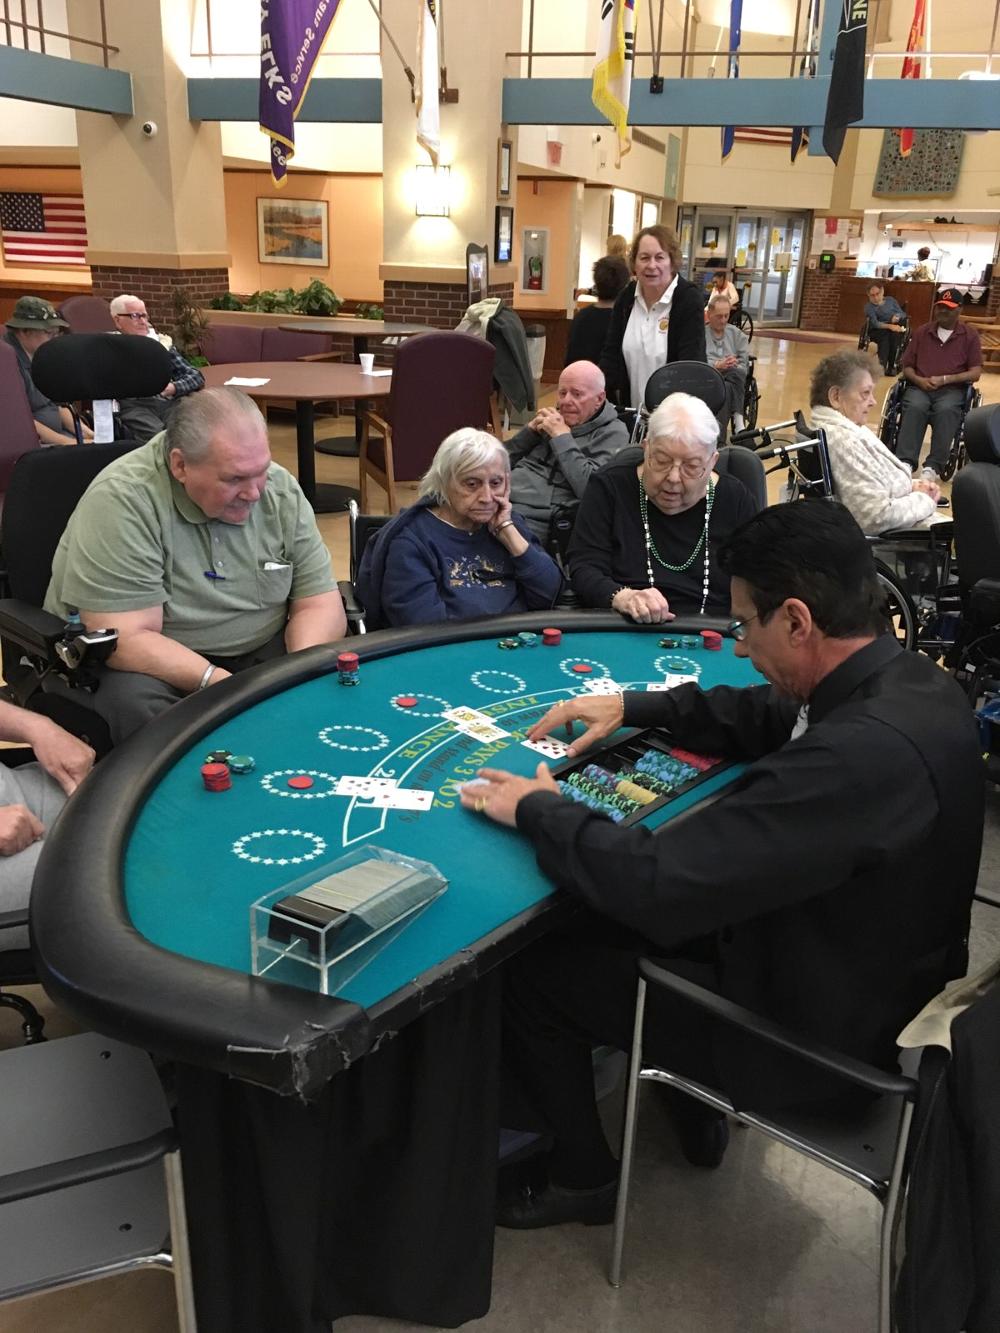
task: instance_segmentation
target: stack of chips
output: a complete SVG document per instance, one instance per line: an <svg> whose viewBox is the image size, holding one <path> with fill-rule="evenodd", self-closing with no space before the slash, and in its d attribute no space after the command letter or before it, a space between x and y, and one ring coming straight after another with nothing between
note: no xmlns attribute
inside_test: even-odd
<svg viewBox="0 0 1000 1333"><path fill-rule="evenodd" d="M537 634L530 632L522 632L517 635L521 646L527 648L532 648L538 645L538 638Z"/></svg>
<svg viewBox="0 0 1000 1333"><path fill-rule="evenodd" d="M506 650L518 649L522 646L519 638L503 638L498 641L498 648Z"/></svg>
<svg viewBox="0 0 1000 1333"><path fill-rule="evenodd" d="M210 762L204 764L201 769L201 773L205 789L214 792L229 790L232 786L229 767L223 762Z"/></svg>
<svg viewBox="0 0 1000 1333"><path fill-rule="evenodd" d="M699 769L674 755L654 750L648 750L635 765L637 773L647 774L667 784L674 790L684 785L699 775Z"/></svg>
<svg viewBox="0 0 1000 1333"><path fill-rule="evenodd" d="M225 749L216 749L206 754L204 762L207 764L228 764L231 757L231 752Z"/></svg>
<svg viewBox="0 0 1000 1333"><path fill-rule="evenodd" d="M542 632L542 642L544 646L559 646L561 642L562 632L559 628L544 628Z"/></svg>
<svg viewBox="0 0 1000 1333"><path fill-rule="evenodd" d="M339 684L347 686L353 686L358 684L360 680L359 671L359 659L357 654L353 652L341 652L337 658L337 665Z"/></svg>
<svg viewBox="0 0 1000 1333"><path fill-rule="evenodd" d="M246 774L252 772L255 767L255 762L252 756L246 755L234 755L229 758L228 763L229 770L233 774Z"/></svg>
<svg viewBox="0 0 1000 1333"><path fill-rule="evenodd" d="M722 645L722 636L718 631L708 630L702 630L700 635L704 648L709 651L721 651Z"/></svg>

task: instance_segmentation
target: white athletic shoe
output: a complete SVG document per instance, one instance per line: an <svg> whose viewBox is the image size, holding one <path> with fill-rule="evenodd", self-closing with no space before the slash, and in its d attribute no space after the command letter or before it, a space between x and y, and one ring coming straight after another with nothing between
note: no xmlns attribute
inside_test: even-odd
<svg viewBox="0 0 1000 1333"><path fill-rule="evenodd" d="M921 473L921 480L930 481L935 483L939 483L941 479L937 471L930 466L923 466Z"/></svg>

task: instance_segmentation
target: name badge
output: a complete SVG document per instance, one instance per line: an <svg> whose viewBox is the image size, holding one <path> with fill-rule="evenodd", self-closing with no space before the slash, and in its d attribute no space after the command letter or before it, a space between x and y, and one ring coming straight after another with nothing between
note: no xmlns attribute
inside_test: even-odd
<svg viewBox="0 0 1000 1333"><path fill-rule="evenodd" d="M669 317L665 317L660 319L658 326L660 333L668 331L669 321Z"/></svg>

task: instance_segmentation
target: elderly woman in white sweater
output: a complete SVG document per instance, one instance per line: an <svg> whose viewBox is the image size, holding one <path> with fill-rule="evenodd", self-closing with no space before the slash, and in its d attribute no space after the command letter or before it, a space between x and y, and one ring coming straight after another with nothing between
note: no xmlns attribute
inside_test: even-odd
<svg viewBox="0 0 1000 1333"><path fill-rule="evenodd" d="M940 490L936 483L912 478L909 465L898 459L864 423L876 402L868 355L855 351L844 351L825 357L816 367L811 378L811 413L813 426L826 432L836 496L851 512L866 535L917 525L936 513Z"/></svg>

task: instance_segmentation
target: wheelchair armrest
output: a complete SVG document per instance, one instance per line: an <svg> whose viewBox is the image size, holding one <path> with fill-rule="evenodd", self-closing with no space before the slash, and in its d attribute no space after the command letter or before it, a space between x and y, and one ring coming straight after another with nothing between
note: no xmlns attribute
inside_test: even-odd
<svg viewBox="0 0 1000 1333"><path fill-rule="evenodd" d="M20 909L0 912L0 932L11 929L28 926L29 920L28 906L26 906ZM3 948L2 938L0 938L0 953Z"/></svg>
<svg viewBox="0 0 1000 1333"><path fill-rule="evenodd" d="M894 529L888 529L878 533L874 538L868 540L876 545L880 542L913 542L917 544L931 546L937 541L951 542L954 534L954 520L949 518L934 522L925 527Z"/></svg>
<svg viewBox="0 0 1000 1333"><path fill-rule="evenodd" d="M918 1082L902 1075L887 1072L794 1033L777 1024L661 967L646 958L639 962L640 975L651 984L668 990L693 1004L710 1015L741 1029L775 1047L870 1091L883 1095L900 1095L913 1102L917 1098Z"/></svg>
<svg viewBox="0 0 1000 1333"><path fill-rule="evenodd" d="M343 603L346 618L349 624L359 627L357 632L362 632L364 628L364 619L366 612L358 597L354 584L347 580L338 582L338 587Z"/></svg>
<svg viewBox="0 0 1000 1333"><path fill-rule="evenodd" d="M65 634L65 625L62 619L30 603L14 598L0 599L0 636L12 641L31 653L47 659L54 658L55 645Z"/></svg>
<svg viewBox="0 0 1000 1333"><path fill-rule="evenodd" d="M159 1161L177 1146L176 1132L172 1127L160 1130L139 1141L61 1161L10 1173L0 1178L0 1205L25 1199L73 1186L92 1182L127 1173Z"/></svg>

